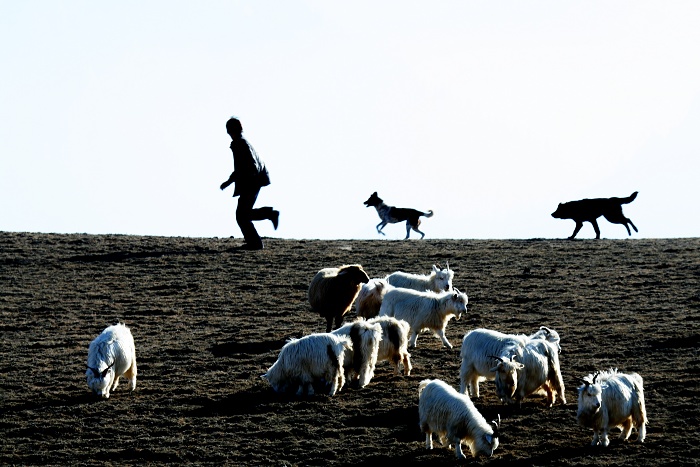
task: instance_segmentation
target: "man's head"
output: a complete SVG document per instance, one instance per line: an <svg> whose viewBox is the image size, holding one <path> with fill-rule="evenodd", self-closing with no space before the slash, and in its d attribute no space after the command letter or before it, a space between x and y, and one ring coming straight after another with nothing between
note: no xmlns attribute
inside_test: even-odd
<svg viewBox="0 0 700 467"><path fill-rule="evenodd" d="M226 129L228 134L233 138L241 136L242 132L242 126L239 120L235 117L231 117L226 123Z"/></svg>

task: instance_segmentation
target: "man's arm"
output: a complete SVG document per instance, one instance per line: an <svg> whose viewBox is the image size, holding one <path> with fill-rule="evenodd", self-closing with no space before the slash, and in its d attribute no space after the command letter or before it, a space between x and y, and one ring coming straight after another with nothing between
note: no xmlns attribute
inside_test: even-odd
<svg viewBox="0 0 700 467"><path fill-rule="evenodd" d="M232 172L229 178L224 182L220 185L220 189L223 190L229 186L236 181L236 175L235 171L233 172Z"/></svg>

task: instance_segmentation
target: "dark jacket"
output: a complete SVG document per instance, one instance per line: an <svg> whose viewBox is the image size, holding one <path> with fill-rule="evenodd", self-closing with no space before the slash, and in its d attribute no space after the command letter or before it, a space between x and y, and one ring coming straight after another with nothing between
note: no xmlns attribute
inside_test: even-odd
<svg viewBox="0 0 700 467"><path fill-rule="evenodd" d="M264 163L259 157L251 145L242 137L232 140L230 147L233 153L234 165L234 171L229 179L235 183L234 197L244 193L257 190L270 184L269 174Z"/></svg>

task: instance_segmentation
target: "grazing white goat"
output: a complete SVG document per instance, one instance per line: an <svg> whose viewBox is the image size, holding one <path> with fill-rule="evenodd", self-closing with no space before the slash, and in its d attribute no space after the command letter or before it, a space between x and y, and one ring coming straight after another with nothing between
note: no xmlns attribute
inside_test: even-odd
<svg viewBox="0 0 700 467"><path fill-rule="evenodd" d="M602 444L606 448L609 444L608 432L611 428L618 427L622 430L620 437L626 441L629 437L634 426L638 431L637 441L643 442L646 435L647 416L645 407L642 377L636 373L626 374L619 372L615 369L596 373L583 378L583 385L579 387L577 419L580 425L588 428L592 428L594 432L592 445Z"/></svg>
<svg viewBox="0 0 700 467"><path fill-rule="evenodd" d="M495 358L501 361L505 359L510 360L514 356L521 359L523 355L523 350L528 342L533 339L544 339L557 346L560 352L560 339L557 332L549 328L542 326L539 330L530 336L509 334L487 329L476 329L469 332L464 336L461 349L460 392L478 398L480 397L479 382L487 380L494 380L496 375L493 370ZM516 384L514 372L505 377L512 379L509 383L513 388Z"/></svg>
<svg viewBox="0 0 700 467"><path fill-rule="evenodd" d="M399 375L399 364L403 365L405 377L411 374L412 367L408 350L408 336L410 328L407 322L386 316L379 316L366 321L371 324L379 324L382 329L382 336L378 351L377 362L387 360L391 362L395 369L395 374Z"/></svg>
<svg viewBox="0 0 700 467"><path fill-rule="evenodd" d="M346 336L327 333L318 333L305 336L299 339L291 339L282 348L277 360L262 377L268 381L276 392L285 392L289 389L297 389L296 394L301 395L305 394L314 395L313 382L321 380L331 383L330 396L332 396L344 386L345 379L342 368L346 351L353 347L350 338Z"/></svg>
<svg viewBox="0 0 700 467"><path fill-rule="evenodd" d="M369 383L374 374L380 343L382 339L382 325L369 323L363 320L359 320L354 322L346 324L332 332L332 334L348 336L351 340L352 344L352 348L345 351L344 364L345 375L347 381L349 373L357 376L360 389Z"/></svg>
<svg viewBox="0 0 700 467"><path fill-rule="evenodd" d="M429 290L435 292L451 291L454 272L449 269L449 264L443 269L433 264L431 273L428 275L419 275L398 271L391 274L386 277L387 281L391 286L411 289L421 291Z"/></svg>
<svg viewBox="0 0 700 467"><path fill-rule="evenodd" d="M389 316L408 322L411 330L409 341L410 347L415 347L418 334L425 329L433 331L442 341L445 346L452 348L452 344L448 341L445 335L445 329L449 321L454 316L458 321L462 313L467 311L468 296L456 289L452 292L437 293L429 291L420 292L415 290L400 288L394 288L386 293L380 309L380 315Z"/></svg>
<svg viewBox="0 0 700 467"><path fill-rule="evenodd" d="M431 380L427 379L419 382L419 412L420 428L422 432L426 433L426 449L433 449L432 434L437 434L443 447L446 440L454 446L457 459L465 459L461 446L462 442L467 444L473 457L480 455L491 456L499 444L499 432L500 416L489 424L476 408L468 396L459 393L449 385L439 379Z"/></svg>
<svg viewBox="0 0 700 467"><path fill-rule="evenodd" d="M368 319L375 317L379 314L379 312L383 298L387 291L393 287L384 279L372 279L367 283L362 285L355 302L355 308L357 316Z"/></svg>
<svg viewBox="0 0 700 467"><path fill-rule="evenodd" d="M103 398L109 398L110 392L115 390L118 386L120 377L124 376L129 382L131 391L135 390L136 385L137 369L135 347L132 333L126 325L119 323L108 327L90 343L88 351L86 377L88 386L94 393Z"/></svg>
<svg viewBox="0 0 700 467"><path fill-rule="evenodd" d="M326 318L327 324L326 332L333 330L332 324L334 320L336 329L342 325L343 317L350 309L360 289L361 284L369 282L369 277L360 265L346 265L339 268L326 268L319 271L313 278L310 284L308 295L310 304L313 311Z"/></svg>
<svg viewBox="0 0 700 467"><path fill-rule="evenodd" d="M548 406L552 406L556 400L557 393L561 399L562 404L566 405L565 389L559 363L558 350L555 344L541 339L531 339L523 349L522 362L517 362L515 355L510 360L506 357L496 357L498 363L491 371L496 373L495 383L497 395L502 401L510 403L517 401L521 403L524 398L532 394L546 394Z"/></svg>

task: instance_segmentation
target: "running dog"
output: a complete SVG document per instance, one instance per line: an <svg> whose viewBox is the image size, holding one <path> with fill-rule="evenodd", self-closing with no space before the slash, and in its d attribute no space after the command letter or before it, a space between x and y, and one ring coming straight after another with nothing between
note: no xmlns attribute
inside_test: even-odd
<svg viewBox="0 0 700 467"><path fill-rule="evenodd" d="M550 215L555 218L562 219L573 219L576 223L575 230L568 240L573 240L582 227L584 222L590 222L592 225L596 234L596 239L600 239L600 231L596 220L601 216L605 217L610 223L622 224L626 227L629 236L631 233L628 224L630 224L636 233L638 230L631 220L624 216L622 210L622 204L627 204L632 202L636 197L639 192L635 192L627 198L607 198L589 199L560 203L556 211Z"/></svg>
<svg viewBox="0 0 700 467"><path fill-rule="evenodd" d="M433 211L424 212L409 208L399 208L385 204L382 199L378 197L377 192L375 192L363 203L368 207L375 207L379 216L382 221L376 226L377 232L385 236L385 233L381 230L389 223L397 223L406 221L406 235L405 239L409 238L411 229L420 234L422 239L426 235L418 229L421 222L419 216L429 217L433 217Z"/></svg>

